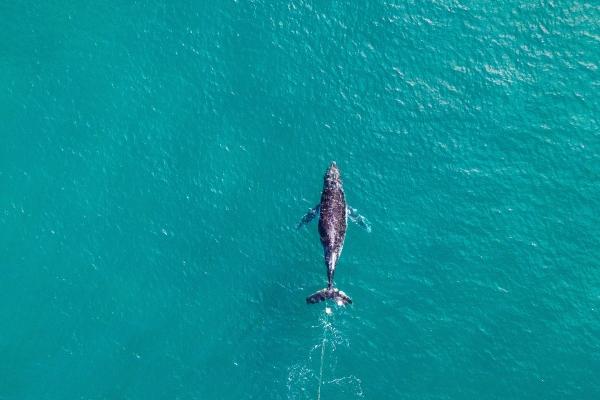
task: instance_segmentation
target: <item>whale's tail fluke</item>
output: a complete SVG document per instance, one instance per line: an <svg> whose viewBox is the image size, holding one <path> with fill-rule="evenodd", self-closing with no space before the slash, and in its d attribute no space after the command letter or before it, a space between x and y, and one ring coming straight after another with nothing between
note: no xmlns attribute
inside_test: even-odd
<svg viewBox="0 0 600 400"><path fill-rule="evenodd" d="M342 291L336 288L325 288L311 295L312 296L307 297L306 302L309 304L319 303L320 302L328 299L332 299L339 305L353 304L351 298Z"/></svg>

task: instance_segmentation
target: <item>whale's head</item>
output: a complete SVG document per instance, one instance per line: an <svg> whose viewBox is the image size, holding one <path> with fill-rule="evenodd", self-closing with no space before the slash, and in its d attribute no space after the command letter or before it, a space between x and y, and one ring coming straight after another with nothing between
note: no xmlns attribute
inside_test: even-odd
<svg viewBox="0 0 600 400"><path fill-rule="evenodd" d="M339 186L341 185L341 182L340 173L335 161L333 161L327 171L324 178L324 184L326 187Z"/></svg>

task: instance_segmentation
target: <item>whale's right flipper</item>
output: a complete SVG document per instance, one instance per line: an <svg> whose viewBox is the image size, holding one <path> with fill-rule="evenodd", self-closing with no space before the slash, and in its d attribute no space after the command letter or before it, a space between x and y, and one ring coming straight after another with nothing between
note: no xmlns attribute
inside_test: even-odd
<svg viewBox="0 0 600 400"><path fill-rule="evenodd" d="M357 209L351 207L347 207L348 218L353 222L356 223L367 230L367 232L371 232L371 227L369 221L363 216L358 213Z"/></svg>
<svg viewBox="0 0 600 400"><path fill-rule="evenodd" d="M303 217L296 227L298 229L304 225L312 221L316 215L318 215L320 208L320 204L317 204L316 206L310 209L309 210Z"/></svg>

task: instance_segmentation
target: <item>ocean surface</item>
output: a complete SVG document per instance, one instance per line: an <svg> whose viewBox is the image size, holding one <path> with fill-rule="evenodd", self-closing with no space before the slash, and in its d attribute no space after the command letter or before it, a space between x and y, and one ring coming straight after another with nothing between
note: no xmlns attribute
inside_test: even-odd
<svg viewBox="0 0 600 400"><path fill-rule="evenodd" d="M3 1L0 11L0 400L98 399L600 399L600 4L595 1L321 1L317 0L160 2ZM348 203L371 221L372 233L350 223L335 282L354 299L349 307L305 304L305 297L325 286L326 277L316 223L296 231L301 216L319 201L323 175L332 159L340 166Z"/></svg>

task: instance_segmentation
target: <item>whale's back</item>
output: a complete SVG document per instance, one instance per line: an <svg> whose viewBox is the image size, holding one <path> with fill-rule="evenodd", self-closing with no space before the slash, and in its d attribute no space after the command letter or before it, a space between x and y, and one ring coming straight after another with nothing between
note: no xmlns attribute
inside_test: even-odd
<svg viewBox="0 0 600 400"><path fill-rule="evenodd" d="M345 237L347 227L346 212L346 205L344 192L340 185L336 187L325 187L322 193L320 207L319 230L322 245L331 252L337 252L342 247Z"/></svg>

